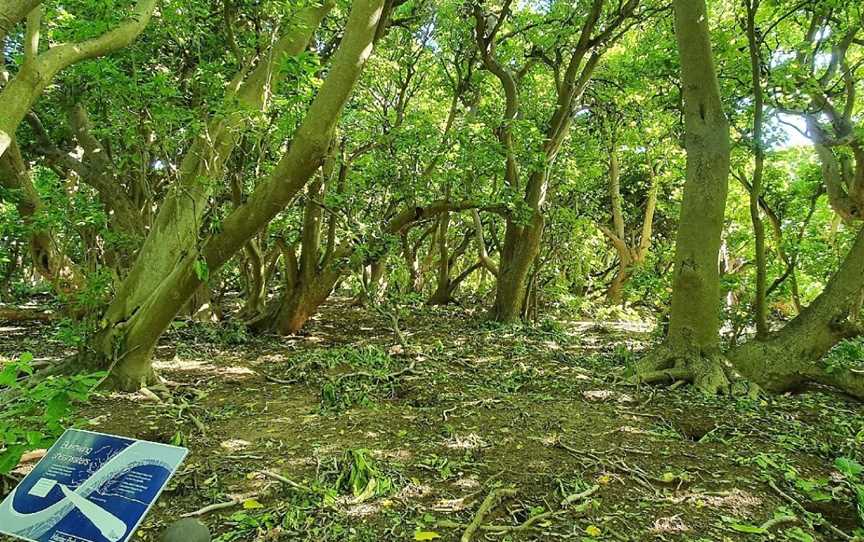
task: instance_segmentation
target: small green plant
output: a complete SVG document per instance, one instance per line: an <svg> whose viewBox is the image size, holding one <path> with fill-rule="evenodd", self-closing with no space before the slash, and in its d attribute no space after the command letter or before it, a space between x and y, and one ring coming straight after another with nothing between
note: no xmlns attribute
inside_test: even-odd
<svg viewBox="0 0 864 542"><path fill-rule="evenodd" d="M844 477L845 483L854 495L859 523L864 530L864 466L850 458L841 457L835 460L835 467Z"/></svg>
<svg viewBox="0 0 864 542"><path fill-rule="evenodd" d="M825 357L825 367L827 372L831 373L851 369L859 369L864 367L864 337L856 337L858 338L844 340L837 344Z"/></svg>
<svg viewBox="0 0 864 542"><path fill-rule="evenodd" d="M35 379L31 353L23 353L17 361L7 362L0 372L0 474L8 473L17 466L22 455L29 451L46 447L53 443L72 420L75 404L87 401L106 373L95 373L71 376L51 376Z"/></svg>
<svg viewBox="0 0 864 542"><path fill-rule="evenodd" d="M359 501L366 500L370 498L389 494L394 488L393 481L378 469L368 450L362 449L352 449L345 452L339 463L339 474L334 487L341 493L350 493Z"/></svg>
<svg viewBox="0 0 864 542"><path fill-rule="evenodd" d="M355 407L371 407L379 399L393 395L395 385L391 375L398 370L396 362L386 351L375 345L358 348L345 348L317 349L297 358L294 372L300 380L316 382L321 386L321 407L323 411L339 412Z"/></svg>
<svg viewBox="0 0 864 542"><path fill-rule="evenodd" d="M230 527L229 531L215 539L215 542L232 542L236 540L247 540L255 538L256 534L269 531L277 525L277 520L272 512L252 509L244 509L244 510L236 512L229 517L227 523Z"/></svg>

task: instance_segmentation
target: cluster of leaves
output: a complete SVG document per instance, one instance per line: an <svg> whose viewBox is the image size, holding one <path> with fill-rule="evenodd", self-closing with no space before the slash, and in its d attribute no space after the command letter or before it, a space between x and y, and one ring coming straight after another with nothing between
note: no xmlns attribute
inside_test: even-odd
<svg viewBox="0 0 864 542"><path fill-rule="evenodd" d="M829 373L858 368L859 370L864 364L864 337L859 337L842 341L833 348L824 359L826 369Z"/></svg>
<svg viewBox="0 0 864 542"><path fill-rule="evenodd" d="M395 390L393 381L389 377L396 365L395 361L387 352L376 346L369 346L357 349L349 348L338 350L332 360L348 368L349 372L327 376L321 386L321 405L323 410L340 412L355 407L372 407L378 399L393 395Z"/></svg>
<svg viewBox="0 0 864 542"><path fill-rule="evenodd" d="M842 457L835 460L835 468L843 475L845 484L854 496L859 522L861 528L859 534L864 537L864 466L852 459Z"/></svg>
<svg viewBox="0 0 864 542"><path fill-rule="evenodd" d="M7 473L16 467L24 453L51 445L74 419L75 404L87 401L95 388L104 377L105 373L95 373L70 376L50 376L43 378L30 378L34 373L33 356L25 352L17 361L6 363L0 374L0 467L0 474Z"/></svg>

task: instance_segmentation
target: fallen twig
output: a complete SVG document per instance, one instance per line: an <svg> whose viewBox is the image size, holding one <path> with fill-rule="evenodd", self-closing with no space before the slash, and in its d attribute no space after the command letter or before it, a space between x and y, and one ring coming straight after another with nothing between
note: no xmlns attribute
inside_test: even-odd
<svg viewBox="0 0 864 542"><path fill-rule="evenodd" d="M600 485L594 485L582 492L575 494L569 496L562 500L561 504L562 508L568 506L573 503L587 498L591 496L595 493L600 489Z"/></svg>
<svg viewBox="0 0 864 542"><path fill-rule="evenodd" d="M777 486L773 480L769 480L768 483L769 487L782 498L803 514L805 515L810 515L810 512L793 497L784 492ZM832 524L822 516L821 520L821 524L835 534L844 540L852 540L852 537Z"/></svg>
<svg viewBox="0 0 864 542"><path fill-rule="evenodd" d="M345 379L355 377L366 377L375 380L383 381L392 380L408 373L414 372L416 363L416 361L412 361L408 367L390 374L382 375L376 375L365 371L342 374L337 378L336 382L340 382Z"/></svg>
<svg viewBox="0 0 864 542"><path fill-rule="evenodd" d="M212 504L191 512L181 515L180 518L198 517L212 512L229 508L239 505L250 497L236 497L231 500L224 502Z"/></svg>
<svg viewBox="0 0 864 542"><path fill-rule="evenodd" d="M295 482L283 476L278 474L271 471L263 470L265 471L258 471L263 475L272 478L289 486L296 489L310 493L316 493L316 491L309 487Z"/></svg>
<svg viewBox="0 0 864 542"><path fill-rule="evenodd" d="M768 531L773 528L778 526L792 523L796 523L800 520L797 516L791 515L787 515L783 516L778 516L770 519L764 522L760 527L763 531Z"/></svg>
<svg viewBox="0 0 864 542"><path fill-rule="evenodd" d="M516 495L516 490L513 488L496 488L489 493L482 503L477 513L474 518L465 530L460 540L462 542L470 542L476 532L482 525L486 515L504 498Z"/></svg>

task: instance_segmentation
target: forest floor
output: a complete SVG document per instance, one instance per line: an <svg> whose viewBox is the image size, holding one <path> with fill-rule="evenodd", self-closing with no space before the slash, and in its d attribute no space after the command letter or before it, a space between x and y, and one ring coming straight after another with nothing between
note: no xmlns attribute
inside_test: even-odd
<svg viewBox="0 0 864 542"><path fill-rule="evenodd" d="M139 532L138 539L155 541L163 527L180 516L220 502L226 507L198 516L221 541L284 540L335 541L458 540L491 491L502 497L483 519L474 540L689 540L839 540L856 529L855 499L833 465L837 457L859 457L864 446L864 406L823 390L757 400L706 398L686 387L637 389L622 382L621 374L638 350L650 342L650 326L631 322L582 321L561 316L557 323L503 328L483 321L480 312L458 307L411 309L399 322L408 345L400 346L386 319L370 309L351 307L345 299L329 303L300 337L250 337L228 327L216 332L194 325L172 328L158 349L158 369L171 384L160 400L140 394L99 395L80 412L86 429L187 446L191 452ZM31 324L24 328L7 327L0 337L0 354L32 351L38 357L58 356L61 350L52 340L53 324Z"/></svg>

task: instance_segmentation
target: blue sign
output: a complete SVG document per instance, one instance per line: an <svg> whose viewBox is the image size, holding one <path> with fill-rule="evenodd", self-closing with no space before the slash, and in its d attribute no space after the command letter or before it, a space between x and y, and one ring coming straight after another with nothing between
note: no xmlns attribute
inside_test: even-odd
<svg viewBox="0 0 864 542"><path fill-rule="evenodd" d="M34 542L124 542L129 539L189 451L183 448L80 430L70 429L65 432L36 466L0 505L0 532Z"/></svg>

